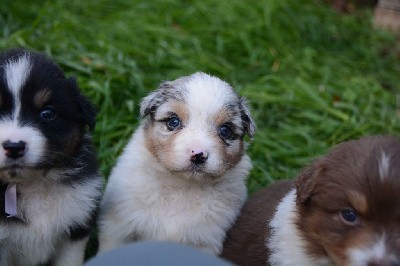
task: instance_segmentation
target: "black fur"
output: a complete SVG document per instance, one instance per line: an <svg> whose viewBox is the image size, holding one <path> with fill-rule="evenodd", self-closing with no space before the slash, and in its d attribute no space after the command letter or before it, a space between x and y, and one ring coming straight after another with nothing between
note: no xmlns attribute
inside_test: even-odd
<svg viewBox="0 0 400 266"><path fill-rule="evenodd" d="M15 49L0 54L0 120L15 119L13 112L16 110L16 100L8 85L5 69L9 62L14 61L23 56L29 56L30 68L29 75L19 91L20 105L21 107L17 121L19 127L28 127L36 129L45 139L47 144L41 158L33 165L29 165L30 169L43 171L43 178L46 178L50 171L57 169L59 183L72 191L78 186L95 186L97 191L90 200L95 203L95 208L91 209L90 218L83 222L77 217L75 222L63 226L68 228L64 235L65 240L79 240L89 235L94 224L100 199L101 181L101 176L99 172L96 154L90 137L87 131L94 129L96 113L93 105L80 91L76 83L76 79L66 77L60 67L44 54L19 49ZM1 213L4 213L4 191L10 181L8 176L4 175L4 170L0 169L0 215L0 227L5 226L10 222ZM42 90L50 90L50 96L46 98L42 106L38 106L35 102L35 96ZM55 111L54 119L46 120L41 116L45 107ZM8 243L0 240L0 252ZM17 194L21 193L18 189L18 184L25 181L21 177L17 182ZM50 253L46 261L55 260ZM25 226L29 227L29 221L24 221ZM27 254L35 251L27 250ZM78 204L87 204L85 201ZM24 210L20 210L23 216Z"/></svg>

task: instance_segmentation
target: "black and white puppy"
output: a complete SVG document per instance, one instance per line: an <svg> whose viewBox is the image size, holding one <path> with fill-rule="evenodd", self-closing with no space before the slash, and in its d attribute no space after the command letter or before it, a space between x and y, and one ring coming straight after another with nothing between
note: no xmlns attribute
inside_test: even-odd
<svg viewBox="0 0 400 266"><path fill-rule="evenodd" d="M127 242L142 240L172 241L196 247L214 254L219 254L226 232L233 223L247 195L245 181L251 167L250 157L245 154L246 146L244 140L245 135L253 136L255 128L245 99L238 96L229 84L215 77L202 73L195 74L164 83L156 90L143 99L141 103L141 115L146 118L135 133L119 159L110 176L103 201L100 219L100 252L105 251Z"/></svg>
<svg viewBox="0 0 400 266"><path fill-rule="evenodd" d="M101 194L102 178L98 170L97 161L90 137L85 129L87 125L92 129L95 125L95 114L93 106L80 92L73 78L66 78L61 69L52 61L42 54L20 50L12 50L0 54L0 265L37 265L41 264L66 265L79 265L83 263L84 252Z"/></svg>

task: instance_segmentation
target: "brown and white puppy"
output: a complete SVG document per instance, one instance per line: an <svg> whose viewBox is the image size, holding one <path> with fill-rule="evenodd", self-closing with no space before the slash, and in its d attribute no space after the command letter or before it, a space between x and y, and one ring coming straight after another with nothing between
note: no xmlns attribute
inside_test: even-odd
<svg viewBox="0 0 400 266"><path fill-rule="evenodd" d="M152 240L171 241L194 246L215 254L220 253L226 232L234 222L247 196L245 181L251 167L250 159L245 153L244 135L254 136L255 127L250 115L246 100L238 96L229 84L215 77L202 73L196 73L189 76L161 84L159 88L141 101L141 114L145 119L133 136L111 173L102 204L99 226L100 253L124 243L141 240Z"/></svg>
<svg viewBox="0 0 400 266"><path fill-rule="evenodd" d="M236 223L227 235L222 254L223 257L239 265L400 265L400 142L398 138L387 136L374 136L351 141L344 142L303 170L294 183L290 181L279 182L258 192L246 202Z"/></svg>

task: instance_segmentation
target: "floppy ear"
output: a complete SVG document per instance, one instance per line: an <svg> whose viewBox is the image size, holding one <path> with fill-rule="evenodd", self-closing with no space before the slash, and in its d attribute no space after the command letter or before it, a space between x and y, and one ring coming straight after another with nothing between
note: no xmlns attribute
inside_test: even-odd
<svg viewBox="0 0 400 266"><path fill-rule="evenodd" d="M294 182L297 192L297 201L301 203L303 203L310 198L314 189L316 183L319 176L322 172L322 168L319 163L320 162L316 161L311 164L312 165L307 166L301 170L300 174L297 177Z"/></svg>
<svg viewBox="0 0 400 266"><path fill-rule="evenodd" d="M71 85L74 89L78 104L82 113L85 124L88 125L90 131L94 130L95 126L96 112L96 110L94 106L87 97L82 94L79 89L76 83L76 79L74 78L69 78L68 80Z"/></svg>
<svg viewBox="0 0 400 266"><path fill-rule="evenodd" d="M243 97L240 98L240 103L241 115L243 126L245 131L251 139L254 135L256 130L256 126L254 121L251 116L250 111L249 105L247 99Z"/></svg>
<svg viewBox="0 0 400 266"><path fill-rule="evenodd" d="M172 82L164 82L159 85L158 89L152 92L142 99L140 105L140 114L143 118L144 117L151 113L154 113L158 107L169 99L172 98L178 99L178 97L179 91L173 86Z"/></svg>
<svg viewBox="0 0 400 266"><path fill-rule="evenodd" d="M94 130L96 121L95 122L96 116L96 110L92 103L89 101L87 97L81 94L79 98L80 98L79 101L80 107L82 111L85 123L89 126L89 130L92 131Z"/></svg>

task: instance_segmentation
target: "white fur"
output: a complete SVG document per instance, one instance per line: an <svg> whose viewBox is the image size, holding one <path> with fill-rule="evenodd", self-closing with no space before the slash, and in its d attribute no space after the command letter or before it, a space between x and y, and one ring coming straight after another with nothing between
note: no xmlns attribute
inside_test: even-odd
<svg viewBox="0 0 400 266"><path fill-rule="evenodd" d="M164 170L144 146L143 131L140 127L126 148L125 152L119 159L117 165L113 170L103 199L102 208L104 212L100 221L100 253L133 240L168 240L196 246L218 255L221 250L226 231L233 222L246 197L246 188L244 184L244 180L251 166L249 156L244 156L238 165L217 180L206 183L197 183L191 180L183 179L175 177Z"/></svg>
<svg viewBox="0 0 400 266"><path fill-rule="evenodd" d="M30 59L28 54L25 54L14 60L10 60L4 67L5 76L8 87L13 97L14 102L14 106L12 114L12 117L2 117L0 120L0 145L6 141L16 142L23 141L26 143L25 153L23 157L18 159L18 163L23 164L26 166L31 166L40 161L43 155L46 145L46 140L42 133L33 127L19 125L19 120L18 120L21 107L21 100L20 96L21 90L29 76L32 66ZM7 167L7 158L5 149L0 148L0 168Z"/></svg>
<svg viewBox="0 0 400 266"><path fill-rule="evenodd" d="M51 254L57 254L64 256L69 253L68 257L83 258L82 241L76 241L67 245L64 244L65 239L64 232L68 230L68 226L77 223L85 224L96 204L92 199L101 195L98 188L102 186L100 178L95 185L91 179L89 184L85 182L77 184L73 187L64 185L58 181L51 180L45 178L17 184L17 189L19 190L22 197L18 199L18 216L30 225L16 223L4 224L0 227L0 242L6 241L7 245L0 248L1 265L35 265L44 260ZM73 263L69 265L80 265ZM22 216L22 209L25 214ZM72 245L77 245L76 249ZM22 252L28 250L31 252Z"/></svg>
<svg viewBox="0 0 400 266"><path fill-rule="evenodd" d="M100 253L125 243L137 240L160 240L177 242L194 246L214 254L220 253L226 232L233 223L247 195L245 180L251 167L250 158L245 154L236 165L231 165L229 170L220 170L224 167L222 157L216 146L216 142L221 143L220 139L209 137L217 134L218 127L212 119L230 99L238 99L227 83L202 73L193 75L183 83L179 84L184 94L184 102L188 109L188 119L184 121L184 126L173 145L171 168L181 174L174 173L163 164L164 156L157 158L145 147L144 123L136 131L120 157L110 176L103 200L99 224L99 233ZM190 166L190 154L191 150L205 150L209 155L204 172L216 178L202 178L204 173L187 173ZM159 107L155 114L155 121L164 116L171 109L167 101ZM164 129L165 125L161 124L155 128L160 138L167 138L171 133ZM234 152L239 150L239 140L235 140L229 148ZM144 98L146 103L150 98Z"/></svg>
<svg viewBox="0 0 400 266"><path fill-rule="evenodd" d="M8 140L12 142L16 142L23 141L26 143L26 147L24 156L18 159L18 163L23 164L27 166L31 166L40 161L44 153L46 146L46 139L41 132L37 129L33 127L27 126L19 126L16 122L9 120L4 120L4 119L0 121L0 144ZM0 168L7 166L7 159L6 152L1 146L0 153Z"/></svg>
<svg viewBox="0 0 400 266"><path fill-rule="evenodd" d="M298 215L296 208L296 190L293 189L284 197L277 207L276 212L269 224L271 231L271 238L265 243L271 252L269 263L272 265L278 265L287 266L292 265L301 266L332 265L332 262L327 258L313 258L306 254L304 246L304 242L298 229L296 228L295 221Z"/></svg>
<svg viewBox="0 0 400 266"><path fill-rule="evenodd" d="M382 181L387 177L389 176L390 162L390 157L388 156L383 152L382 151L382 156L380 160L379 161L379 170L380 178Z"/></svg>
<svg viewBox="0 0 400 266"><path fill-rule="evenodd" d="M378 241L374 241L372 245L367 247L361 248L357 248L349 250L348 254L350 261L349 265L357 266L360 265L367 265L371 262L380 263L378 262L392 263L394 266L398 260L395 255L391 254L387 249L385 242L386 238L385 236L380 236ZM384 264L387 265L392 265L390 264Z"/></svg>
<svg viewBox="0 0 400 266"><path fill-rule="evenodd" d="M30 73L32 66L29 59L29 57L26 53L25 55L21 56L16 60L11 60L4 66L7 83L8 87L13 95L15 102L15 111L13 112L15 121L18 117L20 108L20 91L27 79Z"/></svg>
<svg viewBox="0 0 400 266"><path fill-rule="evenodd" d="M57 249L57 253L56 258L54 262L54 266L62 266L77 265L81 265L84 260L85 252L84 253L85 249L87 243L89 239L89 237L82 238L84 239L73 241L64 241L61 246Z"/></svg>

